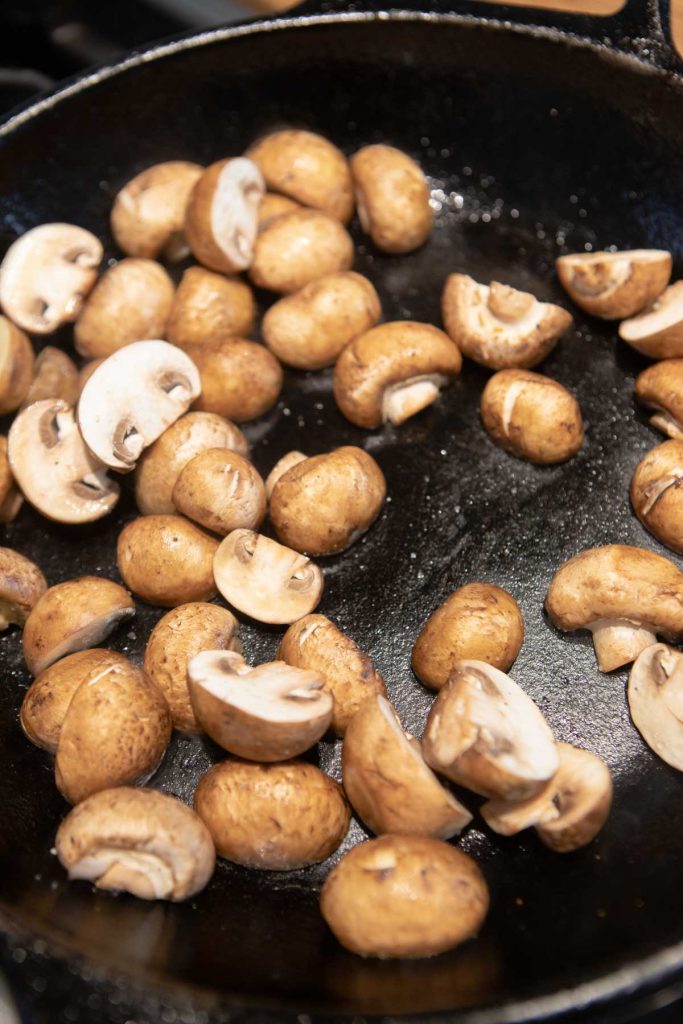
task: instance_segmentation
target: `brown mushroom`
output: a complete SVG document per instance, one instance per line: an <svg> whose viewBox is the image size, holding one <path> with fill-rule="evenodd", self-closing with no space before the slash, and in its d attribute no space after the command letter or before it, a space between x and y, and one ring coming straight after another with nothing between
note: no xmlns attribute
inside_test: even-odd
<svg viewBox="0 0 683 1024"><path fill-rule="evenodd" d="M0 631L4 631L11 624L22 626L37 602L47 589L47 583L43 574L35 563L14 549L0 546Z"/></svg>
<svg viewBox="0 0 683 1024"><path fill-rule="evenodd" d="M34 351L28 336L5 317L0 315L0 416L13 412L21 406L30 388L34 374Z"/></svg>
<svg viewBox="0 0 683 1024"><path fill-rule="evenodd" d="M248 340L232 338L221 342L186 346L185 350L198 369L201 383L201 394L194 403L194 409L215 413L237 422L243 422L259 418L274 406L279 396L283 382L283 372L280 364L265 346Z"/></svg>
<svg viewBox="0 0 683 1024"><path fill-rule="evenodd" d="M119 535L117 546L117 562L119 571L125 583L135 595L147 603L170 607L186 603L210 600L217 593L211 564L219 546L217 540L188 520L176 515L151 515L139 517L126 525Z"/></svg>
<svg viewBox="0 0 683 1024"><path fill-rule="evenodd" d="M270 501L271 495L276 483L287 471L306 459L308 457L299 451L290 451L280 458L268 475L265 480L266 499Z"/></svg>
<svg viewBox="0 0 683 1024"><path fill-rule="evenodd" d="M268 226L274 219L287 213L294 212L301 209L301 204L288 197L272 192L266 192L263 196L259 206L258 217L258 230L259 232Z"/></svg>
<svg viewBox="0 0 683 1024"><path fill-rule="evenodd" d="M0 435L0 523L4 524L12 522L18 514L24 502L24 498L15 481L12 473L8 455L8 442L6 437Z"/></svg>
<svg viewBox="0 0 683 1024"><path fill-rule="evenodd" d="M22 405L22 409L36 402L48 399L61 400L72 406L76 405L81 389L81 382L79 372L74 362L65 352L53 346L45 346L35 358L34 376Z"/></svg>
<svg viewBox="0 0 683 1024"><path fill-rule="evenodd" d="M669 282L672 266L672 257L668 251L642 249L629 251L603 252L591 252L561 256L556 261L557 272L561 283L574 302L587 313L605 319L621 319L633 316L659 296Z"/></svg>
<svg viewBox="0 0 683 1024"><path fill-rule="evenodd" d="M631 482L630 493L632 506L641 523L663 544L679 554L683 553L683 489L683 438L667 440L646 454L636 468Z"/></svg>
<svg viewBox="0 0 683 1024"><path fill-rule="evenodd" d="M635 396L640 403L655 413L649 418L652 425L672 438L683 438L683 359L667 359L652 365L639 374L635 382Z"/></svg>
<svg viewBox="0 0 683 1024"><path fill-rule="evenodd" d="M151 166L137 175L123 187L116 197L111 212L111 229L117 244L129 256L155 259L161 256L170 261L180 260L190 253L184 234L185 215L190 195L203 170L199 165L184 161L170 161Z"/></svg>
<svg viewBox="0 0 683 1024"><path fill-rule="evenodd" d="M359 218L363 230L380 250L391 253L405 253L417 249L427 240L432 228L433 220L428 183L418 164L405 153L391 146L380 144L363 147L350 159Z"/></svg>
<svg viewBox="0 0 683 1024"><path fill-rule="evenodd" d="M676 770L683 771L683 654L663 644L653 644L641 652L632 666L628 684L628 702L633 721L645 741L655 754Z"/></svg>
<svg viewBox="0 0 683 1024"><path fill-rule="evenodd" d="M218 343L232 336L247 336L252 330L256 311L253 292L247 283L236 277L227 277L196 266L185 271L175 294L166 324L166 337L168 341L183 348L189 344ZM151 331L145 336L153 336Z"/></svg>
<svg viewBox="0 0 683 1024"><path fill-rule="evenodd" d="M330 274L349 270L353 262L353 241L338 219L316 210L303 209L276 218L268 223L257 236L249 276L256 286L276 292L286 294L300 290L314 280Z"/></svg>
<svg viewBox="0 0 683 1024"><path fill-rule="evenodd" d="M207 529L222 536L241 528L256 529L264 519L266 508L266 498L263 480L253 465L237 453L224 448L212 448L198 454L185 465L179 475L172 494L173 501L180 512Z"/></svg>
<svg viewBox="0 0 683 1024"><path fill-rule="evenodd" d="M252 263L258 220L258 210L265 188L261 172L251 160L244 158L219 160L204 171L192 190L186 213L185 233L194 257L208 268L221 273L230 274L247 269Z"/></svg>
<svg viewBox="0 0 683 1024"><path fill-rule="evenodd" d="M669 286L644 309L634 317L623 321L619 327L619 336L633 348L650 358L661 359L683 356L683 281L678 281Z"/></svg>

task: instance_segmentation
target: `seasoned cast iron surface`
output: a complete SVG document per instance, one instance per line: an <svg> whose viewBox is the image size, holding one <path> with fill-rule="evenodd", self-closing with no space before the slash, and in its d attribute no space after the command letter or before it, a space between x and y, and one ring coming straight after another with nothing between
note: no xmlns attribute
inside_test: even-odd
<svg viewBox="0 0 683 1024"><path fill-rule="evenodd" d="M615 779L614 810L600 838L583 851L562 857L548 852L530 832L509 840L489 835L476 819L459 843L479 861L491 888L491 914L478 940L427 963L367 963L338 947L317 913L318 889L333 862L365 834L357 822L331 863L289 874L258 874L221 862L208 889L186 905L150 904L68 883L49 849L66 806L54 788L51 760L24 739L16 715L27 685L18 630L3 635L0 699L0 906L13 926L148 982L191 983L235 1004L342 1013L415 1012L507 1003L592 981L681 940L683 829L681 777L649 753L629 719L625 698L626 671L600 676L588 635L557 634L543 614L543 598L552 573L566 558L591 545L622 541L663 551L632 515L628 501L629 477L643 454L661 440L632 405L633 378L646 363L616 339L615 329L575 312L577 324L540 368L576 393L585 418L586 442L580 455L562 467L538 468L505 455L486 438L477 409L486 373L470 363L437 404L399 429L363 432L342 419L331 396L331 374L288 374L280 403L264 420L248 427L256 465L263 474L290 448L314 454L341 444L360 444L377 459L387 477L389 498L377 525L345 555L324 559L325 593L320 608L373 656L405 725L420 736L432 698L410 673L411 645L428 614L452 589L470 580L492 581L508 589L522 606L528 634L512 675L539 704L559 738L593 749L608 762ZM113 196L127 179L148 164L173 157L207 162L242 150L260 132L286 123L323 131L348 151L373 140L393 143L412 152L431 176L438 213L433 238L421 251L398 259L379 254L357 233L356 268L377 284L386 319L409 318L440 324L439 297L447 272L466 271L484 282L494 277L553 301L567 302L552 273L555 255L592 246L673 248L679 271L683 233L680 95L663 78L559 44L464 26L370 23L272 32L189 50L139 67L74 96L4 139L0 163L0 211L4 243L44 220L74 220L101 235L115 257L106 220ZM121 526L136 515L128 479L119 509L109 521L83 529L59 527L26 508L1 541L37 559L51 584L88 572L116 578L115 541ZM222 756L208 741L175 737L154 784L189 801L200 774ZM137 618L112 636L111 645L138 662L160 610L139 604ZM282 631L244 622L246 657L256 662L273 657ZM313 758L339 779L339 745L322 743Z"/></svg>

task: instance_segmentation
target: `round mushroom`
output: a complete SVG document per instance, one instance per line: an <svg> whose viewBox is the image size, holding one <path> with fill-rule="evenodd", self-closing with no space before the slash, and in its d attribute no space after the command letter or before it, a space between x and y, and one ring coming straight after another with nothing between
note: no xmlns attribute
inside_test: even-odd
<svg viewBox="0 0 683 1024"><path fill-rule="evenodd" d="M667 440L646 454L636 468L631 482L630 495L632 506L641 523L663 544L679 554L683 553L683 489L683 438Z"/></svg>
<svg viewBox="0 0 683 1024"><path fill-rule="evenodd" d="M8 454L8 439L0 434L0 523L9 523L15 519L24 501L23 496L16 485L9 461Z"/></svg>
<svg viewBox="0 0 683 1024"><path fill-rule="evenodd" d="M179 511L205 528L223 536L236 529L256 529L264 519L266 508L266 498L263 480L253 465L240 455L225 448L211 448L196 455L182 468L172 493L172 500Z"/></svg>
<svg viewBox="0 0 683 1024"><path fill-rule="evenodd" d="M22 627L30 613L47 588L47 583L43 574L35 563L12 548L0 547L0 631L6 630L11 623Z"/></svg>
<svg viewBox="0 0 683 1024"><path fill-rule="evenodd" d="M651 425L673 438L683 438L683 359L667 359L652 365L638 375L635 382L635 396L640 403L655 413L650 418Z"/></svg>
<svg viewBox="0 0 683 1024"><path fill-rule="evenodd" d="M194 797L194 808L209 830L219 856L253 869L284 871L295 870L325 860L338 848L348 830L350 815L341 787L312 764L296 761L274 764L255 764L235 759L217 764L200 779Z"/></svg>
<svg viewBox="0 0 683 1024"><path fill-rule="evenodd" d="M397 321L378 326L355 339L343 350L335 366L333 385L335 399L343 415L355 425L372 429L388 422L399 425L434 402L443 388L460 372L462 361L458 348L445 333L428 324L406 321Z"/></svg>
<svg viewBox="0 0 683 1024"><path fill-rule="evenodd" d="M280 458L268 475L265 480L265 485L266 497L269 503L275 485L278 481L287 471L309 457L298 451L290 451Z"/></svg>
<svg viewBox="0 0 683 1024"><path fill-rule="evenodd" d="M636 727L647 744L655 754L676 770L683 771L683 654L663 644L653 644L641 652L632 666L628 684L628 699L631 716Z"/></svg>
<svg viewBox="0 0 683 1024"><path fill-rule="evenodd" d="M151 515L139 517L128 523L120 533L117 544L117 562L119 571L125 583L135 595L147 603L169 608L186 603L208 601L216 595L212 566L214 557L218 549L218 541L196 525L178 515Z"/></svg>
<svg viewBox="0 0 683 1024"><path fill-rule="evenodd" d="M227 337L248 335L253 328L256 310L253 292L247 283L236 277L227 277L196 266L185 271L175 294L166 324L166 337L168 341L183 348L189 344L219 343ZM151 331L145 336L153 336Z"/></svg>
<svg viewBox="0 0 683 1024"><path fill-rule="evenodd" d="M425 243L432 229L433 219L428 183L418 164L404 152L388 145L379 144L362 147L350 160L356 200L361 227L379 249L392 254L411 252Z"/></svg>
<svg viewBox="0 0 683 1024"><path fill-rule="evenodd" d="M81 391L80 374L73 360L62 350L52 346L45 346L35 359L34 376L22 405L23 409L34 403L47 399L64 401L69 405L75 407Z"/></svg>
<svg viewBox="0 0 683 1024"><path fill-rule="evenodd" d="M170 161L154 165L144 170L127 183L116 196L111 213L111 229L117 244L129 256L155 259L161 256L170 261L183 260L190 252L184 233L185 217L190 194L204 171L199 165L184 161Z"/></svg>
<svg viewBox="0 0 683 1024"><path fill-rule="evenodd" d="M220 342L186 346L185 350L196 366L200 376L201 386L201 395L195 402L194 409L215 413L237 422L244 422L259 418L274 406L279 397L283 382L283 372L280 364L265 346L245 339L233 338Z"/></svg>
<svg viewBox="0 0 683 1024"><path fill-rule="evenodd" d="M20 407L27 395L34 376L34 352L30 341L26 334L5 317L0 314L0 416L13 412Z"/></svg>
<svg viewBox="0 0 683 1024"><path fill-rule="evenodd" d="M302 208L301 204L288 197L272 192L266 192L263 196L259 207L258 216L258 230L259 232L269 225L271 221L282 215L300 210Z"/></svg>
<svg viewBox="0 0 683 1024"><path fill-rule="evenodd" d="M634 317L623 321L619 327L619 336L633 348L650 358L661 359L683 356L683 281L678 281L670 285L643 310Z"/></svg>
<svg viewBox="0 0 683 1024"><path fill-rule="evenodd" d="M185 235L195 258L209 269L220 273L231 274L247 269L252 264L258 221L258 210L265 188L262 175L255 163L245 158L219 160L207 168L195 184L187 207L185 223Z"/></svg>
<svg viewBox="0 0 683 1024"><path fill-rule="evenodd" d="M249 277L256 286L284 294L298 291L317 278L351 269L354 253L352 239L339 220L317 210L303 209L277 217L262 228L256 239Z"/></svg>
<svg viewBox="0 0 683 1024"><path fill-rule="evenodd" d="M485 662L506 673L517 658L524 639L524 622L518 604L508 592L492 584L470 583L454 591L430 616L415 642L412 654L412 668L422 683L434 689L440 689L445 686L456 663L462 660L475 660Z"/></svg>
<svg viewBox="0 0 683 1024"><path fill-rule="evenodd" d="M501 370L494 374L487 383L481 396L480 415L486 431L493 442L509 453L540 465L548 465L566 461L574 456L582 446L584 438L581 410L574 396L560 383L540 374L522 370Z"/></svg>
<svg viewBox="0 0 683 1024"><path fill-rule="evenodd" d="M589 314L605 319L621 319L633 316L659 296L669 282L672 266L672 257L668 251L642 249L638 250L615 252L590 252L561 256L556 261L556 268L561 284L575 303Z"/></svg>

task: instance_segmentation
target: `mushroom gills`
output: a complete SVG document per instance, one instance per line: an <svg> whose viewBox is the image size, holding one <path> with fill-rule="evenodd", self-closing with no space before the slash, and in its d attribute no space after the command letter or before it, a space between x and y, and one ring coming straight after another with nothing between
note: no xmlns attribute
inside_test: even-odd
<svg viewBox="0 0 683 1024"><path fill-rule="evenodd" d="M591 631L599 669L603 672L609 672L635 660L642 651L657 642L655 629L644 624L640 625L625 619L601 619L588 624L586 628Z"/></svg>
<svg viewBox="0 0 683 1024"><path fill-rule="evenodd" d="M398 426L414 415L422 411L435 401L439 396L441 389L448 384L448 378L441 374L430 374L417 376L391 385L385 389L382 400L382 416L383 422L390 422L393 426Z"/></svg>
<svg viewBox="0 0 683 1024"><path fill-rule="evenodd" d="M92 850L90 854L82 858L69 868L69 879L91 881L100 889L127 891L143 899L169 899L173 893L174 879L172 868L158 856L148 852L113 846L103 846Z"/></svg>

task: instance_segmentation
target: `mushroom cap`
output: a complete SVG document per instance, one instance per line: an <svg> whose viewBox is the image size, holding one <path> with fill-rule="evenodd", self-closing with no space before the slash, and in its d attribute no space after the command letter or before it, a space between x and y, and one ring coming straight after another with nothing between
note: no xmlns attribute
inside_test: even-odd
<svg viewBox="0 0 683 1024"><path fill-rule="evenodd" d="M429 715L423 739L424 758L432 768L452 780L483 796L518 800L538 793L558 768L558 757L552 732L538 707L510 677L482 661L463 660L454 667L447 686L441 689Z"/></svg>
<svg viewBox="0 0 683 1024"><path fill-rule="evenodd" d="M375 245L384 252L403 253L415 250L425 242L431 232L433 221L429 186L419 165L405 153L391 146L376 144L361 148L350 160L359 218L364 232L370 235Z"/></svg>
<svg viewBox="0 0 683 1024"><path fill-rule="evenodd" d="M47 583L43 574L35 563L12 548L0 547L0 630L6 629L9 624L24 625L28 616L37 602L47 589Z"/></svg>
<svg viewBox="0 0 683 1024"><path fill-rule="evenodd" d="M33 381L35 360L33 348L28 336L5 317L0 314L0 416L13 412L20 407L27 395Z"/></svg>
<svg viewBox="0 0 683 1024"><path fill-rule="evenodd" d="M650 419L651 424L671 437L683 437L683 359L666 359L650 366L638 375L635 382L635 395L639 402L656 413Z"/></svg>
<svg viewBox="0 0 683 1024"><path fill-rule="evenodd" d="M6 437L0 435L0 509L4 504L8 498L16 488L8 457L8 446Z"/></svg>
<svg viewBox="0 0 683 1024"><path fill-rule="evenodd" d="M315 672L294 668L278 661L250 668L238 653L227 651L205 651L195 656L188 665L188 676L191 701L197 721L213 740L231 753L250 760L267 762L280 761L298 756L316 743L329 727L332 717L333 699L324 689L324 680Z"/></svg>
<svg viewBox="0 0 683 1024"><path fill-rule="evenodd" d="M36 676L58 660L73 652L96 646L109 635L121 622L135 615L135 604L126 590L111 580L95 576L83 576L53 586L46 590L34 605L25 623L22 641L25 661L31 674Z"/></svg>
<svg viewBox="0 0 683 1024"><path fill-rule="evenodd" d="M119 486L108 478L106 468L87 448L76 423L73 409L60 399L47 399L30 404L16 416L8 436L8 455L14 478L25 496L46 518L65 523L75 524L95 521L108 514L118 502Z"/></svg>
<svg viewBox="0 0 683 1024"><path fill-rule="evenodd" d="M72 879L87 879L102 889L125 890L141 898L180 901L197 893L209 882L215 866L215 853L210 834L201 820L191 809L174 797L149 789L119 787L98 792L73 809L60 825L55 842L58 858Z"/></svg>
<svg viewBox="0 0 683 1024"><path fill-rule="evenodd" d="M353 640L341 631L325 615L309 614L293 623L282 638L277 657L294 667L312 670L324 678L324 689L334 697L334 706L331 728L338 735L344 735L350 722L363 705L378 696L386 696L387 690L384 681L373 665L371 658L362 651Z"/></svg>
<svg viewBox="0 0 683 1024"><path fill-rule="evenodd" d="M329 555L345 550L363 534L377 518L386 497L386 481L380 468L372 456L356 446L343 446L328 453L308 458L291 467L277 481L270 496L269 513L279 539L293 549L313 555Z"/></svg>
<svg viewBox="0 0 683 1024"><path fill-rule="evenodd" d="M37 334L50 334L63 324L75 320L79 312L84 298L93 286L103 254L102 244L94 235L82 228L66 223L46 223L27 231L11 244L0 266L0 304L6 316L22 329Z"/></svg>
<svg viewBox="0 0 683 1024"><path fill-rule="evenodd" d="M117 244L128 256L155 258L161 255L170 260L182 259L189 252L184 237L185 214L191 192L203 172L203 167L187 161L169 161L146 168L126 184L116 196L111 213L111 229Z"/></svg>
<svg viewBox="0 0 683 1024"><path fill-rule="evenodd" d="M494 369L513 368L526 369L537 365L552 351L558 340L572 326L572 317L564 308L553 304L541 302L532 295L495 281L488 286L480 284L466 274L453 273L447 278L442 297L443 320L447 332L465 356L484 366Z"/></svg>
<svg viewBox="0 0 683 1024"><path fill-rule="evenodd" d="M423 759L419 742L404 732L396 712L384 695L366 701L349 723L344 739L342 752L343 784L348 798L357 814L374 833L427 835L446 840L459 833L473 818L466 808L445 789Z"/></svg>
<svg viewBox="0 0 683 1024"><path fill-rule="evenodd" d="M258 287L285 294L297 291L316 279L332 273L349 270L353 264L354 252L352 239L339 220L317 210L301 209L278 217L263 227L256 239L252 264L249 270L249 278Z"/></svg>
<svg viewBox="0 0 683 1024"><path fill-rule="evenodd" d="M218 763L200 779L194 797L194 808L210 831L219 856L253 869L285 871L298 869L324 860L338 848L348 829L350 814L342 789L335 781L311 764L299 761L271 764L258 764L235 760Z"/></svg>
<svg viewBox="0 0 683 1024"><path fill-rule="evenodd" d="M167 700L175 728L186 733L199 733L201 729L194 716L188 688L187 667L190 660L201 651L231 650L241 653L242 646L239 636L239 624L230 611L215 605L202 602L194 602L178 606L167 613L158 621L149 638L145 651L143 669Z"/></svg>
<svg viewBox="0 0 683 1024"><path fill-rule="evenodd" d="M168 607L173 607L190 602L208 601L217 594L213 574L213 560L218 548L218 541L196 525L178 515L151 515L139 517L126 525L119 536L117 544L117 564L123 580L133 593L147 603Z"/></svg>
<svg viewBox="0 0 683 1024"><path fill-rule="evenodd" d="M661 359L683 356L683 281L677 281L668 287L635 317L623 321L619 327L619 336L632 347L650 358Z"/></svg>
<svg viewBox="0 0 683 1024"><path fill-rule="evenodd" d="M194 409L215 413L240 423L259 418L275 405L282 389L283 373L280 363L264 345L241 338L231 338L221 342L187 345L185 350L198 369L201 383L201 394L194 403Z"/></svg>
<svg viewBox="0 0 683 1024"><path fill-rule="evenodd" d="M274 192L267 191L262 197L258 213L258 228L259 232L265 228L271 221L284 214L296 211L302 208L301 204L290 198Z"/></svg>
<svg viewBox="0 0 683 1024"><path fill-rule="evenodd" d="M683 438L667 440L646 454L636 468L631 482L630 495L634 511L643 525L662 543L679 554L683 552Z"/></svg>
<svg viewBox="0 0 683 1024"><path fill-rule="evenodd" d="M261 173L254 162L243 157L218 161L205 169L193 188L186 211L185 235L195 258L211 270L229 274L247 269L252 263L258 220L258 208L266 187Z"/></svg>
<svg viewBox="0 0 683 1024"><path fill-rule="evenodd" d="M574 302L591 315L605 319L620 319L633 316L656 298L668 284L672 267L672 258L669 252L651 249L631 250L633 251L578 253L559 257L556 261L556 269L561 283Z"/></svg>
<svg viewBox="0 0 683 1024"><path fill-rule="evenodd" d="M508 671L519 654L524 638L524 622L518 604L507 591L492 584L474 582L458 588L432 613L416 640L412 654L412 668L422 683L434 689L441 689L446 683L456 663L464 659L483 661L504 672Z"/></svg>
<svg viewBox="0 0 683 1024"><path fill-rule="evenodd" d="M273 489L278 481L289 469L308 458L306 455L299 451L290 451L280 458L271 470L265 480L266 499L270 501Z"/></svg>
<svg viewBox="0 0 683 1024"><path fill-rule="evenodd" d="M436 955L476 935L488 911L489 901L487 885L476 863L463 852L444 842L424 836L388 835L356 845L341 860L327 878L321 892L321 913L340 943L355 954L385 958L418 958Z"/></svg>
<svg viewBox="0 0 683 1024"><path fill-rule="evenodd" d="M81 389L81 376L73 360L62 350L53 346L45 346L35 357L34 376L22 405L23 409L35 402L47 399L59 399L74 407L78 400Z"/></svg>
<svg viewBox="0 0 683 1024"><path fill-rule="evenodd" d="M178 510L207 529L224 536L237 528L255 529L260 525L266 513L266 499L264 483L254 466L239 454L226 448L210 448L194 456L181 470L172 493L172 499Z"/></svg>
<svg viewBox="0 0 683 1024"><path fill-rule="evenodd" d="M215 554L213 568L216 586L225 599L235 608L258 621L273 624L289 624L313 611L322 597L323 577L319 568L305 556L251 530L241 529L232 532L222 541Z"/></svg>
<svg viewBox="0 0 683 1024"><path fill-rule="evenodd" d="M175 294L166 324L165 336L170 343L183 347L187 344L217 343L230 336L247 336L252 330L256 312L253 292L247 283L236 277L226 277L198 266L192 266L185 271Z"/></svg>
<svg viewBox="0 0 683 1024"><path fill-rule="evenodd" d="M633 664L628 683L628 699L631 716L636 727L647 744L659 757L676 770L683 771L683 654L663 644L654 644L642 651Z"/></svg>
<svg viewBox="0 0 683 1024"><path fill-rule="evenodd" d="M462 361L458 348L444 332L428 324L409 321L397 321L378 326L355 339L343 350L336 363L333 384L335 399L344 416L359 427L374 428L389 420L400 422L422 409L438 396L438 389L460 373ZM429 401L410 403L405 415L396 417L387 403L387 396L396 398L401 389L422 383L432 384L432 394L426 396Z"/></svg>

